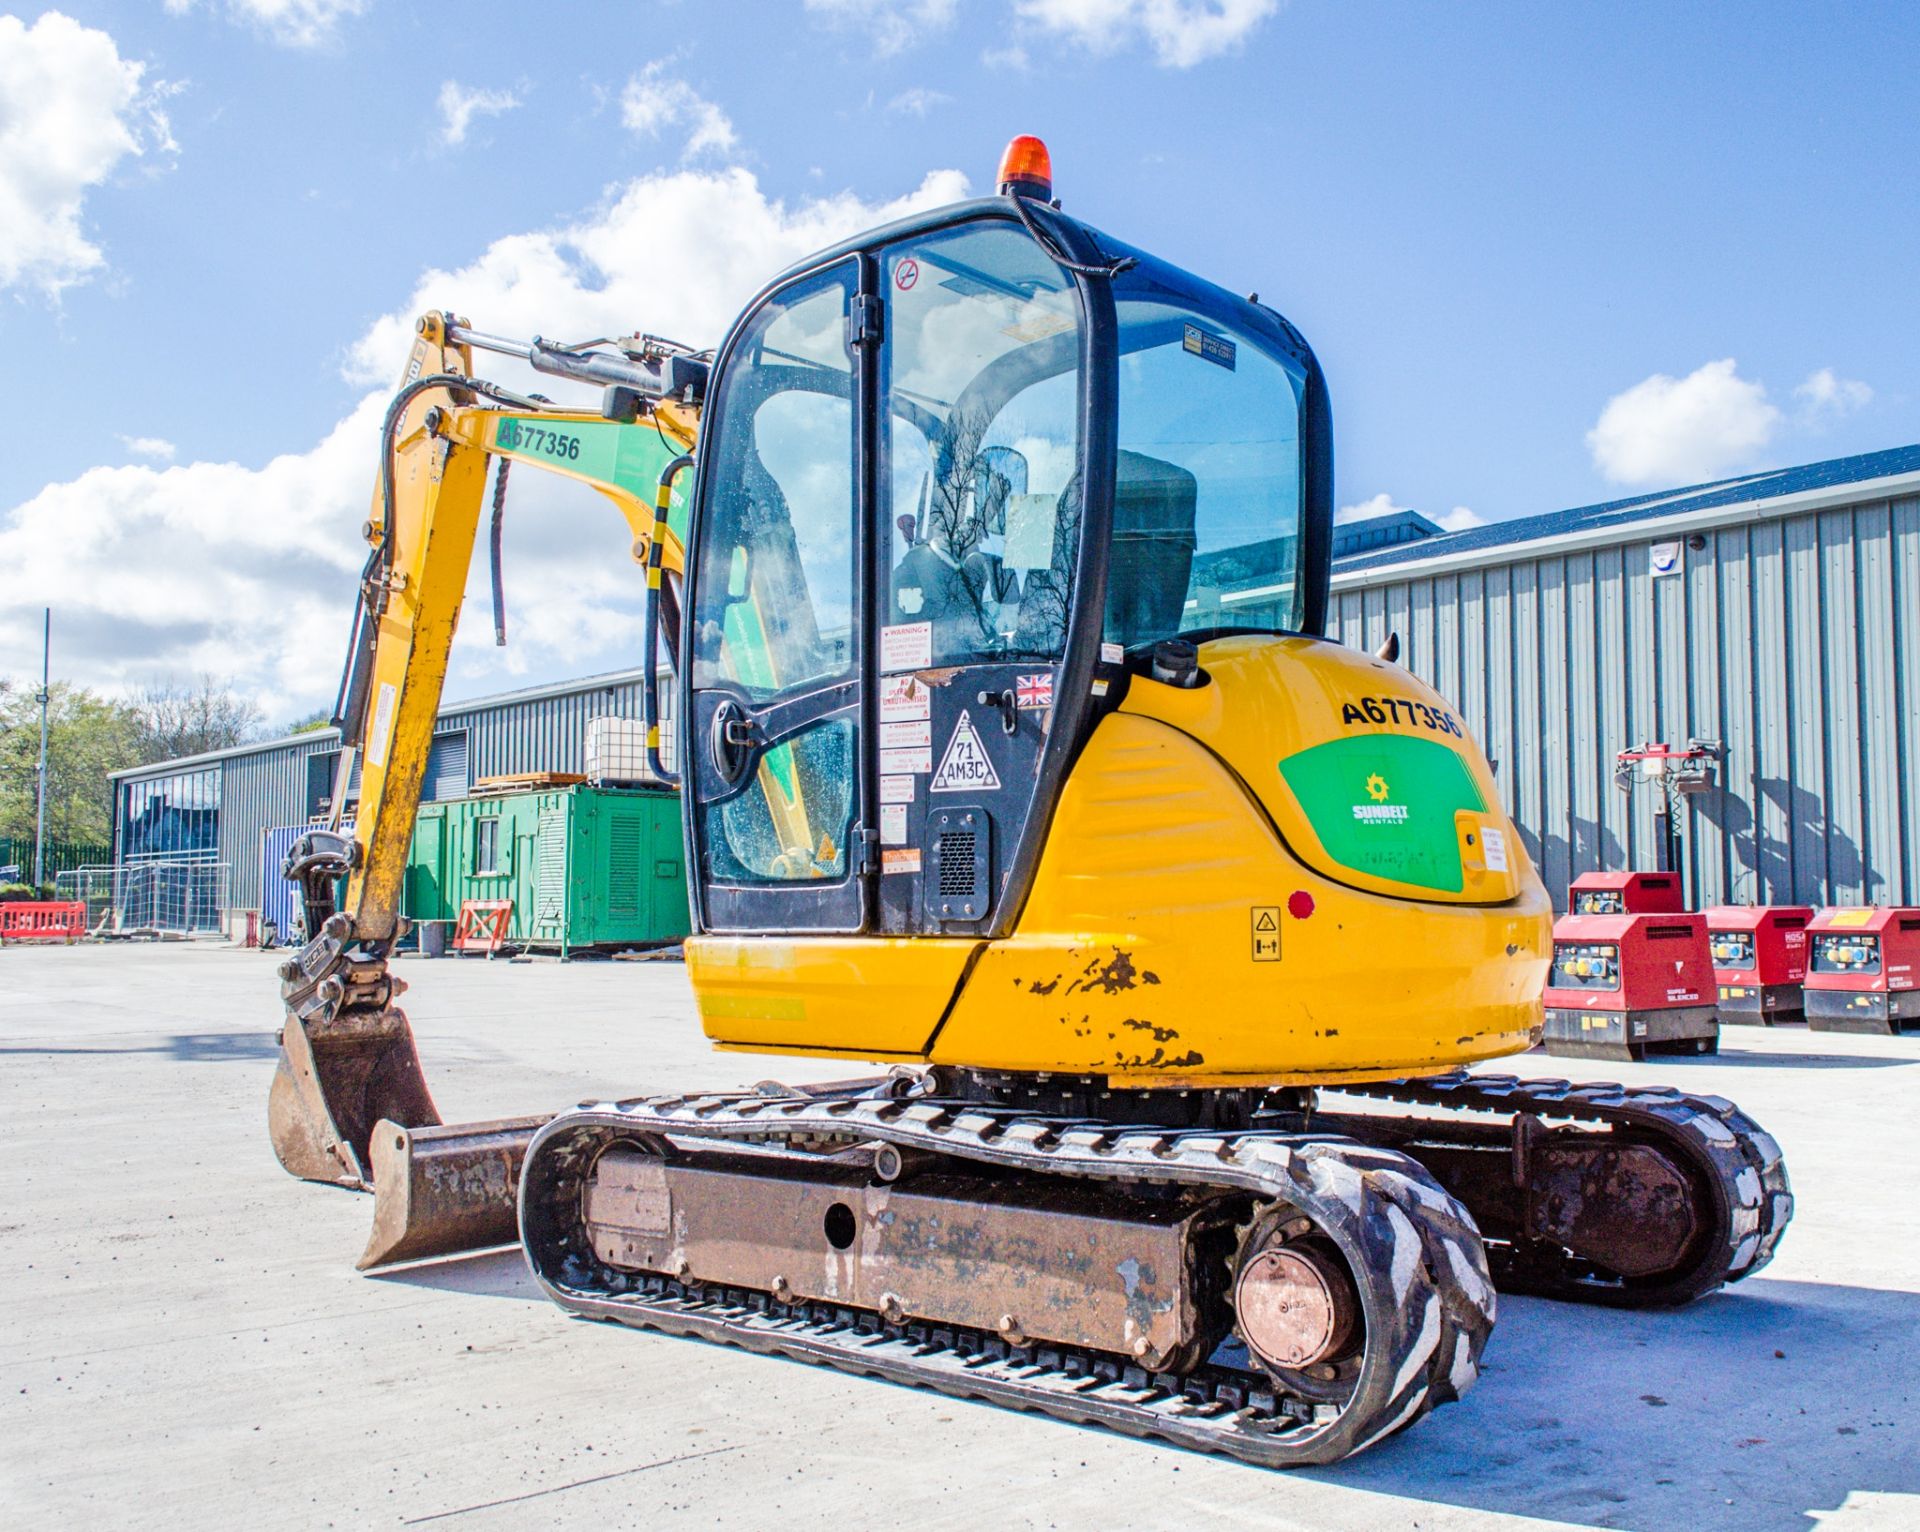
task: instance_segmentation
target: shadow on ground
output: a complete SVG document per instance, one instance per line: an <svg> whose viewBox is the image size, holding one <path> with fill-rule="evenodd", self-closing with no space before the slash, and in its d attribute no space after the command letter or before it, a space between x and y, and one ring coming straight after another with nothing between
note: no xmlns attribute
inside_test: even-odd
<svg viewBox="0 0 1920 1532"><path fill-rule="evenodd" d="M1906 1066L1920 1063L1920 1059L1864 1056L1754 1052L1742 1049L1723 1050L1716 1055L1695 1057L1685 1056L1662 1057L1659 1061L1663 1067L1670 1064L1683 1069L1696 1064L1721 1065L1751 1068L1875 1069Z"/></svg>
<svg viewBox="0 0 1920 1532"><path fill-rule="evenodd" d="M1535 1299L1506 1298L1480 1383L1468 1397L1379 1448L1334 1469L1310 1471L1335 1482L1482 1510L1555 1517L1596 1528L1809 1529L1857 1493L1920 1496L1920 1454L1914 1451L1920 1294L1755 1278L1681 1311L1621 1313Z"/></svg>
<svg viewBox="0 0 1920 1532"><path fill-rule="evenodd" d="M1854 1495L1920 1495L1920 1455L1913 1451L1920 1294L1755 1278L1681 1312L1615 1312L1526 1298L1505 1298L1485 1373L1470 1395L1380 1447L1334 1468L1299 1471L1341 1486L1595 1527L1800 1532L1814 1527ZM531 1299L540 1293L516 1248L374 1273L372 1281L482 1296ZM700 1347L688 1345L687 1368L700 1367Z"/></svg>
<svg viewBox="0 0 1920 1532"><path fill-rule="evenodd" d="M385 1285L409 1286L476 1296L526 1299L543 1297L517 1245L438 1260L424 1261L367 1274L368 1279Z"/></svg>
<svg viewBox="0 0 1920 1532"><path fill-rule="evenodd" d="M0 1054L55 1056L74 1055L126 1056L135 1055L162 1055L179 1061L197 1063L275 1059L279 1047L277 1033L264 1033L197 1033L175 1034L159 1043L118 1047L106 1046L50 1046L44 1045L0 1047Z"/></svg>

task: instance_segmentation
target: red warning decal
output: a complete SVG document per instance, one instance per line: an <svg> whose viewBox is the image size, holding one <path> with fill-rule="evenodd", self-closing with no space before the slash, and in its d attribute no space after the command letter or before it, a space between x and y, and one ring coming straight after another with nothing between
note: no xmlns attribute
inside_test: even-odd
<svg viewBox="0 0 1920 1532"><path fill-rule="evenodd" d="M895 280L897 288L904 292L912 289L918 280L919 268L915 260L908 258L901 261L896 268Z"/></svg>

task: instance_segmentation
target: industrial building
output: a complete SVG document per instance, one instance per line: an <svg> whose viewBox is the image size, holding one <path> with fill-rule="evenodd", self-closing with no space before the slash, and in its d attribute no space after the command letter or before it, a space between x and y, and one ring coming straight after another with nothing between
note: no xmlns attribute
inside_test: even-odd
<svg viewBox="0 0 1920 1532"><path fill-rule="evenodd" d="M1712 787L1690 798L1682 845L1691 903L1910 903L1920 900L1920 801L1913 789L1920 717L1920 444L1447 533L1408 511L1337 528L1330 635L1369 650L1398 633L1401 661L1451 700L1495 764L1508 806L1558 906L1575 874L1655 865L1653 805L1614 785L1615 753L1645 741L1717 743ZM325 730L115 774L116 864L188 859L227 864L226 903L233 911L260 908L265 832L319 815L332 786L338 736ZM429 801L460 799L479 777L543 771L584 772L588 720L640 717L640 671L630 670L455 704L442 710L426 780ZM1278 592L1239 556L1236 581L1203 593L1206 615L1218 623L1260 623Z"/></svg>

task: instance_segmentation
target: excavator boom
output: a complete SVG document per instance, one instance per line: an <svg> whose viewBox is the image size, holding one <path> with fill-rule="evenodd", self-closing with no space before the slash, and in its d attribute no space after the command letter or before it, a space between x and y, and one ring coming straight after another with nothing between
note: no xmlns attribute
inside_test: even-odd
<svg viewBox="0 0 1920 1532"><path fill-rule="evenodd" d="M704 366L683 349L640 339L627 352L502 341L432 311L420 319L401 385L383 427L382 466L366 528L369 551L337 713L343 744L330 824L295 843L285 871L301 890L310 940L281 966L287 1013L269 1109L270 1137L283 1166L299 1177L360 1188L389 1184L366 1263L469 1247L480 1236L511 1239L511 1130L492 1123L476 1134L441 1126L387 960L401 927L401 892L429 749L484 509L489 466L497 460L493 542L497 581L499 521L507 465L520 462L588 484L610 500L625 522L633 557L656 597L682 571L684 520L667 493L695 440ZM602 413L556 409L471 376L475 346L522 357L537 369L606 387ZM343 817L357 757L361 787L350 827ZM463 1200L436 1194L458 1184L479 1190Z"/></svg>

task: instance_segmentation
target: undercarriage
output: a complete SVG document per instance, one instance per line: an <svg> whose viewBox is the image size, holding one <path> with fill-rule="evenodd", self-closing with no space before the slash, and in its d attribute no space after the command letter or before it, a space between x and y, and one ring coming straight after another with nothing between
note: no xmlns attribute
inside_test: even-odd
<svg viewBox="0 0 1920 1532"><path fill-rule="evenodd" d="M996 1082L905 1072L841 1086L597 1103L561 1115L532 1135L519 1188L521 1236L536 1275L555 1302L579 1315L744 1346L1278 1466L1334 1462L1395 1432L1469 1387L1495 1316L1495 1287L1613 1305L1681 1304L1765 1265L1793 1207L1776 1145L1726 1101L1678 1092L1461 1075L1356 1088L1335 1096L1166 1093L1155 1116L1212 1119L1208 1126L1165 1126L995 1104ZM1139 1096L1082 1080L1058 1086L1060 1105Z"/></svg>

